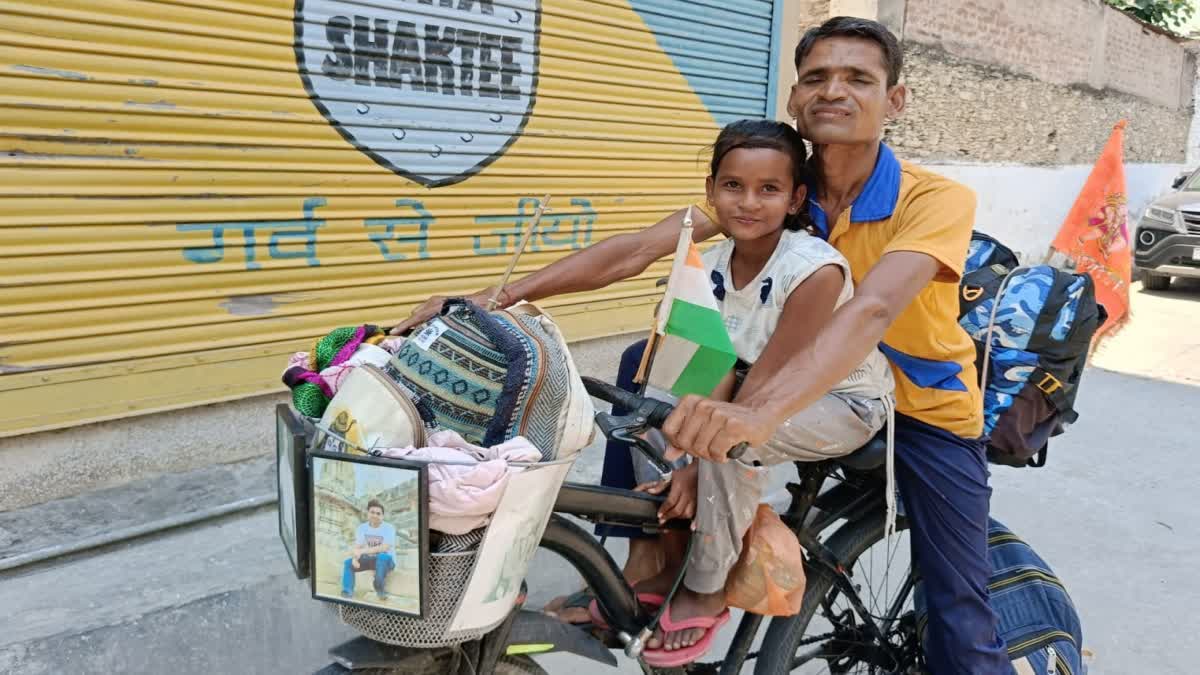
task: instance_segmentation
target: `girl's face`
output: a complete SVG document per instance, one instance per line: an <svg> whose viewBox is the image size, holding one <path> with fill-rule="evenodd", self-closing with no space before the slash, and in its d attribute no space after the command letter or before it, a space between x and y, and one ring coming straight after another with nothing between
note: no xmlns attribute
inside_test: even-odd
<svg viewBox="0 0 1200 675"><path fill-rule="evenodd" d="M782 229L786 217L797 212L805 200L805 187L793 185L793 170L791 156L781 151L769 148L736 148L722 157L716 175L708 177L706 185L708 203L716 210L720 227L735 240L751 240L773 235Z"/></svg>

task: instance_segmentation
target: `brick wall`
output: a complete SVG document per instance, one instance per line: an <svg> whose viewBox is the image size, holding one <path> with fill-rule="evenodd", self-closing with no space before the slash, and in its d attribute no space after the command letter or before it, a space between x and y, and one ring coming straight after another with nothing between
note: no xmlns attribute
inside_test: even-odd
<svg viewBox="0 0 1200 675"><path fill-rule="evenodd" d="M904 41L938 47L955 56L1010 69L1052 84L1077 84L1099 89L1111 89L1139 97L1176 111L1191 106L1191 75L1182 81L1190 58L1180 43L1094 0L907 0L904 34Z"/></svg>
<svg viewBox="0 0 1200 675"><path fill-rule="evenodd" d="M1180 108L1189 106L1192 101L1190 83L1193 77L1188 63L1192 58L1181 44L1164 35L1151 31L1122 13L1108 10L1105 14L1105 41L1104 60L1105 86L1154 101L1166 106Z"/></svg>

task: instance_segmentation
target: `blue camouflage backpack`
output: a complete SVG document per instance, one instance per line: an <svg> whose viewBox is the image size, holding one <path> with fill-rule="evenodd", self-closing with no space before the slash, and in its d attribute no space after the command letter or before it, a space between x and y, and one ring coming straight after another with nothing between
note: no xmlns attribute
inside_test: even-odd
<svg viewBox="0 0 1200 675"><path fill-rule="evenodd" d="M1031 547L998 521L989 518L988 535L988 553L992 571L988 583L990 604L998 618L998 633L1006 642L1009 657L1018 675L1086 675L1087 669L1083 659L1082 627L1077 611L1062 583L1049 566ZM924 640L927 618L922 582L918 580L913 594L919 634Z"/></svg>
<svg viewBox="0 0 1200 675"><path fill-rule="evenodd" d="M1064 427L1077 419L1074 403L1093 335L1106 319L1106 311L1096 302L1094 285L1089 275L1070 273L1048 265L1020 266L1013 252L995 239L975 232L970 243L965 271L960 284L960 323L975 342L984 400L984 433L988 438L988 457L991 462L1016 466L1041 466L1045 463L1049 437L1063 433Z"/></svg>

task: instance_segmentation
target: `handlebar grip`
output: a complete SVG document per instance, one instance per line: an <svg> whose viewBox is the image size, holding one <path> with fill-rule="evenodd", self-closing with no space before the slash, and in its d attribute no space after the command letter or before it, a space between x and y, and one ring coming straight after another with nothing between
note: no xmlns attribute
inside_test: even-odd
<svg viewBox="0 0 1200 675"><path fill-rule="evenodd" d="M592 396L631 411L636 410L646 400L641 397L616 386L591 377L583 376L582 380L586 390Z"/></svg>

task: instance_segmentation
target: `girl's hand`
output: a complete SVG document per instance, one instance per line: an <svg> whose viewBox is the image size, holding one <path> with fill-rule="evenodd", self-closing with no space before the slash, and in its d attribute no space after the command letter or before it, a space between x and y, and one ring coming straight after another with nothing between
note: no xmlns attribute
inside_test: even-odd
<svg viewBox="0 0 1200 675"><path fill-rule="evenodd" d="M636 490L656 495L660 494L669 487L668 497L660 508L658 514L660 523L673 519L691 519L695 516L697 500L698 484L698 462L692 462L686 466L673 472L672 479L638 485Z"/></svg>

